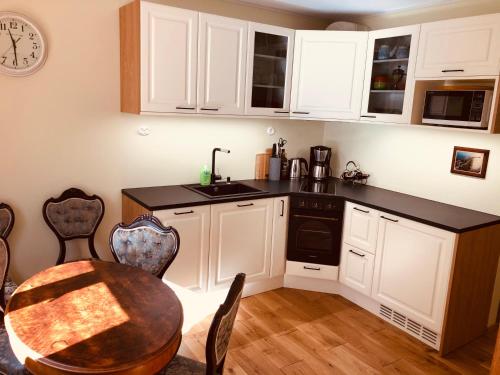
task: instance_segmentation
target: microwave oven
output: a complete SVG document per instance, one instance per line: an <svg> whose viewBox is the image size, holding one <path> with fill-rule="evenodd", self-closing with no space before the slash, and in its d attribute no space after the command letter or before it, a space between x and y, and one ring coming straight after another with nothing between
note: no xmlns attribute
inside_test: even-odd
<svg viewBox="0 0 500 375"><path fill-rule="evenodd" d="M485 89L478 90L472 89L461 89L445 88L437 90L430 90L426 92L425 102L422 123L428 125L445 126L461 128L488 129L489 117L493 95L493 91Z"/></svg>

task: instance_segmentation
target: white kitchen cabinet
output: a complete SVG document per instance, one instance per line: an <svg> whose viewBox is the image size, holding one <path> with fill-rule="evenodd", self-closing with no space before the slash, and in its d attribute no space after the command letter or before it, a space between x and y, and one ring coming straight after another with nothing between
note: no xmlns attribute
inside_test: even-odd
<svg viewBox="0 0 500 375"><path fill-rule="evenodd" d="M350 202L346 202L345 209L343 229L343 242L373 254L375 253L377 241L379 216L379 211L374 209Z"/></svg>
<svg viewBox="0 0 500 375"><path fill-rule="evenodd" d="M458 76L498 75L500 71L500 13L428 23L421 25L421 34L418 53L416 72L417 78Z"/></svg>
<svg viewBox="0 0 500 375"><path fill-rule="evenodd" d="M372 287L374 264L374 255L367 252L344 243L342 248L340 270L339 278L340 282L366 295L370 296Z"/></svg>
<svg viewBox="0 0 500 375"><path fill-rule="evenodd" d="M273 199L273 223L272 246L272 252L270 277L283 276L285 273L286 254L288 231L289 207L289 197L279 197Z"/></svg>
<svg viewBox="0 0 500 375"><path fill-rule="evenodd" d="M257 199L259 200L243 201L212 205L211 210L210 253L210 272L209 289L214 289L222 287L228 287L234 279L235 275L241 272L246 273L246 282L248 283L270 277L272 243L273 213L274 203L273 199Z"/></svg>
<svg viewBox="0 0 500 375"><path fill-rule="evenodd" d="M196 111L197 60L198 38L198 12L141 1L140 6L140 71L141 112L177 112L192 113Z"/></svg>
<svg viewBox="0 0 500 375"><path fill-rule="evenodd" d="M249 23L246 93L246 114L253 115L277 117L289 117L290 103L294 41L295 30L257 23Z"/></svg>
<svg viewBox="0 0 500 375"><path fill-rule="evenodd" d="M420 29L420 25L416 25L369 32L368 47L361 116L362 120L366 121L400 123L410 123L414 85L414 78Z"/></svg>
<svg viewBox="0 0 500 375"><path fill-rule="evenodd" d="M207 289L208 273L210 222L210 205L202 206L188 207L158 211L153 214L166 226L172 226L178 231L180 239L180 245L179 252L174 261L165 273L164 278L182 287L188 288L194 291L204 291Z"/></svg>
<svg viewBox="0 0 500 375"><path fill-rule="evenodd" d="M439 333L442 329L455 244L456 234L391 215L381 213L373 282L372 295L377 301L409 319Z"/></svg>
<svg viewBox="0 0 500 375"><path fill-rule="evenodd" d="M295 118L313 118L345 120L359 120L360 116L365 66L368 32L328 31L297 31L295 40L294 69L292 81L292 103L291 116Z"/></svg>
<svg viewBox="0 0 500 375"><path fill-rule="evenodd" d="M245 106L245 86L248 30L248 22L230 18L201 13L200 18L199 60L198 111L205 114L226 114L233 115L244 114Z"/></svg>
<svg viewBox="0 0 500 375"><path fill-rule="evenodd" d="M290 261L286 261L286 274L290 276L298 276L302 277L319 279L333 281L337 281L339 273L339 267L335 266L302 262Z"/></svg>

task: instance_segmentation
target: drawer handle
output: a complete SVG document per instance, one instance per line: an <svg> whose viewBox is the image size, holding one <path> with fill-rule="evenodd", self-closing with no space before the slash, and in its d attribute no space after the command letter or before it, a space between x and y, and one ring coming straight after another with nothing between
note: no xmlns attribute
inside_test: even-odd
<svg viewBox="0 0 500 375"><path fill-rule="evenodd" d="M282 217L284 216L285 202L284 200L281 200L281 211L280 216Z"/></svg>
<svg viewBox="0 0 500 375"><path fill-rule="evenodd" d="M239 204L236 206L240 208L245 207L249 207L255 205L252 203L248 203L250 204Z"/></svg>
<svg viewBox="0 0 500 375"><path fill-rule="evenodd" d="M288 114L291 112L289 111L282 111L276 110L278 111L274 111L274 113L279 114Z"/></svg>
<svg viewBox="0 0 500 375"><path fill-rule="evenodd" d="M314 268L316 267L313 267L303 266L303 269L308 270L320 271L321 269L320 267Z"/></svg>
<svg viewBox="0 0 500 375"><path fill-rule="evenodd" d="M191 107L177 106L176 109L181 110L194 110L197 108L195 107Z"/></svg>
<svg viewBox="0 0 500 375"><path fill-rule="evenodd" d="M371 212L367 210L363 210L356 207L354 207L354 210L356 210L367 214Z"/></svg>
<svg viewBox="0 0 500 375"><path fill-rule="evenodd" d="M355 251L351 250L349 250L349 252L363 258L366 256L363 254L361 254Z"/></svg>
<svg viewBox="0 0 500 375"><path fill-rule="evenodd" d="M340 220L338 218L322 217L305 215L295 214L294 217L298 218L311 219L317 220L321 220L337 222Z"/></svg>
<svg viewBox="0 0 500 375"><path fill-rule="evenodd" d="M192 210L184 212L174 212L174 215L185 215L194 213L194 211Z"/></svg>
<svg viewBox="0 0 500 375"><path fill-rule="evenodd" d="M460 72L464 72L464 69L444 69L446 70L442 70L442 73Z"/></svg>
<svg viewBox="0 0 500 375"><path fill-rule="evenodd" d="M399 223L399 220L393 219L383 216L380 217L382 218L389 221L397 223L398 221Z"/></svg>
<svg viewBox="0 0 500 375"><path fill-rule="evenodd" d="M211 108L204 107L200 108L202 111L219 111L219 108Z"/></svg>
<svg viewBox="0 0 500 375"><path fill-rule="evenodd" d="M296 114L300 114L307 115L311 113L309 112L299 111L295 111L291 113Z"/></svg>
<svg viewBox="0 0 500 375"><path fill-rule="evenodd" d="M372 115L362 115L359 117L366 118L376 118L376 116Z"/></svg>

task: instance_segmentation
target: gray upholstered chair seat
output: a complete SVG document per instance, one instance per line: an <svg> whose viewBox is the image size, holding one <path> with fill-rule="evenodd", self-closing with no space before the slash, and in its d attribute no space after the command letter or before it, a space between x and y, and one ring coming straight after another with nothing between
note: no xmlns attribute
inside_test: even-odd
<svg viewBox="0 0 500 375"><path fill-rule="evenodd" d="M11 375L21 375L30 374L25 368L23 364L18 361L14 354L10 345L8 337L2 317L0 324L0 374Z"/></svg>
<svg viewBox="0 0 500 375"><path fill-rule="evenodd" d="M206 364L178 355L169 363L170 364L157 374L159 375L206 375Z"/></svg>
<svg viewBox="0 0 500 375"><path fill-rule="evenodd" d="M10 299L12 295L18 287L18 285L9 277L8 276L5 282L4 289L5 302L7 303Z"/></svg>

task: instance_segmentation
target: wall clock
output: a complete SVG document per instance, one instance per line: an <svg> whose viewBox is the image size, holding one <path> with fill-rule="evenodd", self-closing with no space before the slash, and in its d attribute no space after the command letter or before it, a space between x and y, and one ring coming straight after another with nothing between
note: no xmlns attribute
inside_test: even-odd
<svg viewBox="0 0 500 375"><path fill-rule="evenodd" d="M39 27L31 20L27 17L18 13L8 12L0 12L0 72L12 76L25 76L33 73L39 70L43 65L47 56L47 45L44 37Z"/></svg>

